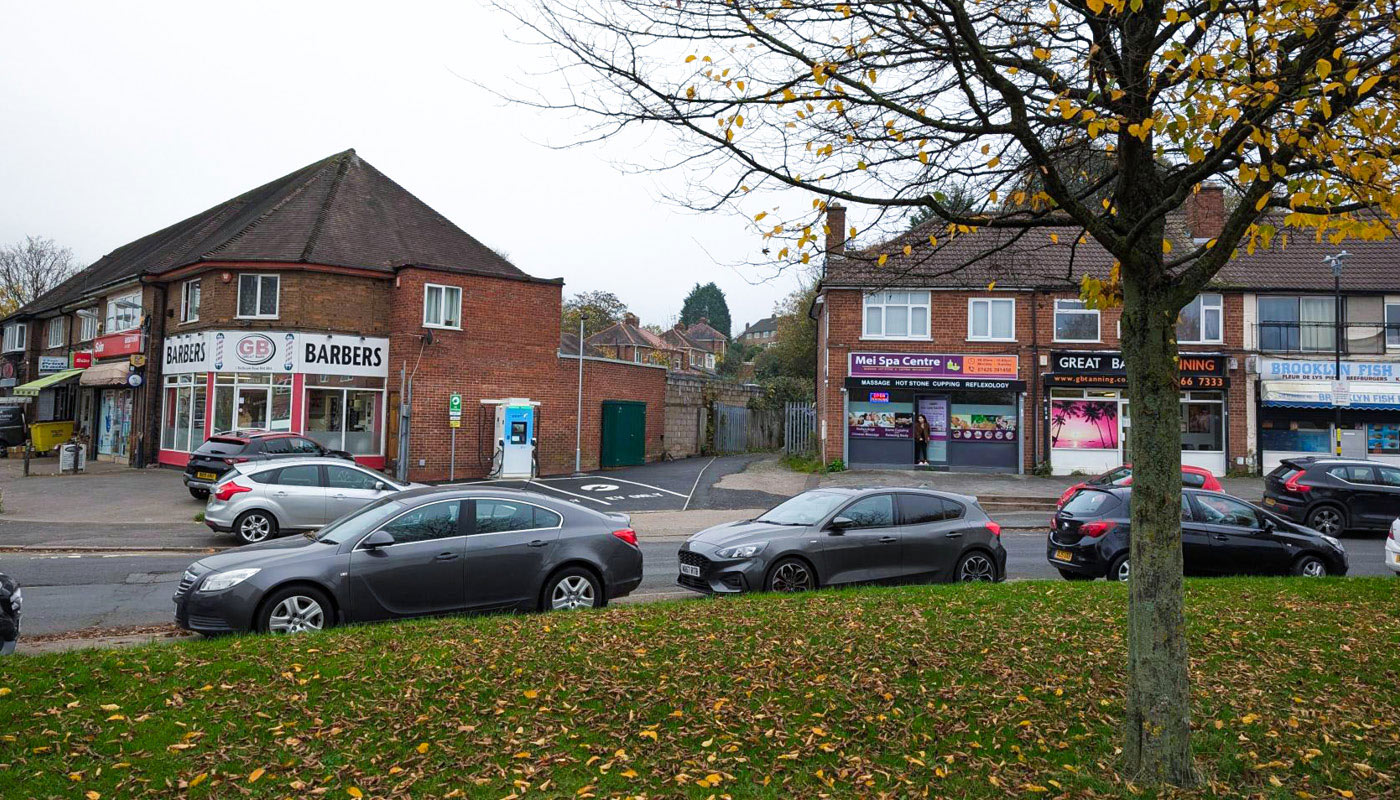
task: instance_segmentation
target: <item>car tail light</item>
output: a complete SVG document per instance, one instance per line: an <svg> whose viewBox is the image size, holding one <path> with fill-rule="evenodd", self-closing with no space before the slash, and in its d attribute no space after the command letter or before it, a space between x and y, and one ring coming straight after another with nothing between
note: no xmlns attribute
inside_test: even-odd
<svg viewBox="0 0 1400 800"><path fill-rule="evenodd" d="M627 528L613 531L612 535L620 539L633 547L638 547L638 541L636 533L633 529Z"/></svg>
<svg viewBox="0 0 1400 800"><path fill-rule="evenodd" d="M984 527L993 535L998 537L1001 535L1002 527L994 521L988 520Z"/></svg>
<svg viewBox="0 0 1400 800"><path fill-rule="evenodd" d="M1083 524L1079 530L1080 536L1088 538L1097 538L1113 530L1116 526L1116 521L1100 520Z"/></svg>
<svg viewBox="0 0 1400 800"><path fill-rule="evenodd" d="M234 494L252 491L250 487L243 486L234 481L230 481L219 486L214 493L216 498L221 502L228 501Z"/></svg>
<svg viewBox="0 0 1400 800"><path fill-rule="evenodd" d="M1299 484L1298 479L1305 473L1299 472L1290 477L1284 484L1284 487L1290 491L1298 493L1305 493L1310 491L1312 487L1308 485Z"/></svg>
<svg viewBox="0 0 1400 800"><path fill-rule="evenodd" d="M245 463L249 461L249 459L244 457L231 457L222 459L224 463L231 465L241 463Z"/></svg>

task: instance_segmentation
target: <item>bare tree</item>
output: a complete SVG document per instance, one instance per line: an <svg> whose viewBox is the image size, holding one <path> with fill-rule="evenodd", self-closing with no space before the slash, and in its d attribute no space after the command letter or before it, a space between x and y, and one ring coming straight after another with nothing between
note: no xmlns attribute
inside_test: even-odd
<svg viewBox="0 0 1400 800"><path fill-rule="evenodd" d="M0 313L9 313L45 294L74 274L79 268L71 250L43 237L27 236L24 241L0 247Z"/></svg>
<svg viewBox="0 0 1400 800"><path fill-rule="evenodd" d="M1397 197L1397 10L1395 0L1053 0L1045 4L974 0L672 0L545 0L501 5L556 54L565 90L516 99L591 116L598 123L584 141L638 126L673 133L677 157L654 166L684 168L697 207L745 207L780 262L807 263L823 244L821 215L830 200L897 212L923 207L948 224L930 243L980 230L1001 241L1044 240L1050 227L1071 226L1075 241L1094 240L1117 260L1109 274L1084 279L1082 295L1095 306L1122 303L1122 341L1134 418L1135 475L1127 656L1129 679L1123 770L1133 780L1190 784L1197 780L1189 744L1188 666L1178 508L1180 459L1176 319L1244 240L1270 236L1283 225L1311 228L1330 238L1388 236L1400 209ZM1217 238L1204 244L1171 235L1167 219L1204 180L1223 182L1239 198ZM812 210L798 215L753 206L783 187L809 194ZM1104 170L1068 175L1064 155L1088 142L1102 146ZM981 199L968 210L941 201L935 188L965 185ZM870 255L879 266L897 270L909 251Z"/></svg>

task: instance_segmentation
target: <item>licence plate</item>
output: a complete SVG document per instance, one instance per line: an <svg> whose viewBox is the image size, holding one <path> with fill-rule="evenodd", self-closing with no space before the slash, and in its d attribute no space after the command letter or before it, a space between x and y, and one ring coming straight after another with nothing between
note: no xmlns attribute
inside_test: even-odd
<svg viewBox="0 0 1400 800"><path fill-rule="evenodd" d="M1266 497L1263 501L1265 505L1271 506L1276 505L1275 499Z"/></svg>
<svg viewBox="0 0 1400 800"><path fill-rule="evenodd" d="M1056 550L1054 554L1054 558L1061 561L1072 562L1073 560L1073 555L1071 551L1063 550Z"/></svg>
<svg viewBox="0 0 1400 800"><path fill-rule="evenodd" d="M196 472L196 478L202 480L214 480L218 477L216 473L208 472Z"/></svg>
<svg viewBox="0 0 1400 800"><path fill-rule="evenodd" d="M700 577L701 572L699 567L697 566L685 564L681 564L679 568L682 575L693 577Z"/></svg>

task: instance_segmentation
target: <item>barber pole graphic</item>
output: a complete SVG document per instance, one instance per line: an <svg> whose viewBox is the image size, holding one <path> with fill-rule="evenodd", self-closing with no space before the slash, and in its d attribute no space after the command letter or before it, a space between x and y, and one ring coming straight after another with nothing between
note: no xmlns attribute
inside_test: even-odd
<svg viewBox="0 0 1400 800"><path fill-rule="evenodd" d="M224 346L225 334L221 332L216 335L215 348L215 358L214 367L215 371L221 370L223 365L224 351Z"/></svg>
<svg viewBox="0 0 1400 800"><path fill-rule="evenodd" d="M285 353L286 351L285 361L283 366L284 370L289 372L294 369L295 338L292 333L287 333L285 337Z"/></svg>

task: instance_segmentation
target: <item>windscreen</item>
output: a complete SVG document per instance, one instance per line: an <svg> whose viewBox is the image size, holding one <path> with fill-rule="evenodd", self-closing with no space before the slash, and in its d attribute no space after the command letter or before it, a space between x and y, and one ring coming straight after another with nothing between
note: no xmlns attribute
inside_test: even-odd
<svg viewBox="0 0 1400 800"><path fill-rule="evenodd" d="M407 507L404 503L390 499L384 499L376 502L341 517L324 527L316 536L316 540L329 544L337 544L354 539L371 531Z"/></svg>
<svg viewBox="0 0 1400 800"><path fill-rule="evenodd" d="M1063 508L1062 512L1078 518L1095 518L1104 516L1118 507L1120 502L1112 495L1101 491L1086 491L1078 492Z"/></svg>
<svg viewBox="0 0 1400 800"><path fill-rule="evenodd" d="M246 445L243 441L215 438L211 438L202 444L195 452L202 455L225 456L238 455L243 453Z"/></svg>
<svg viewBox="0 0 1400 800"><path fill-rule="evenodd" d="M813 525L819 522L844 502L849 499L849 495L818 491L813 491L798 495L782 503L760 516L756 521L787 525Z"/></svg>

